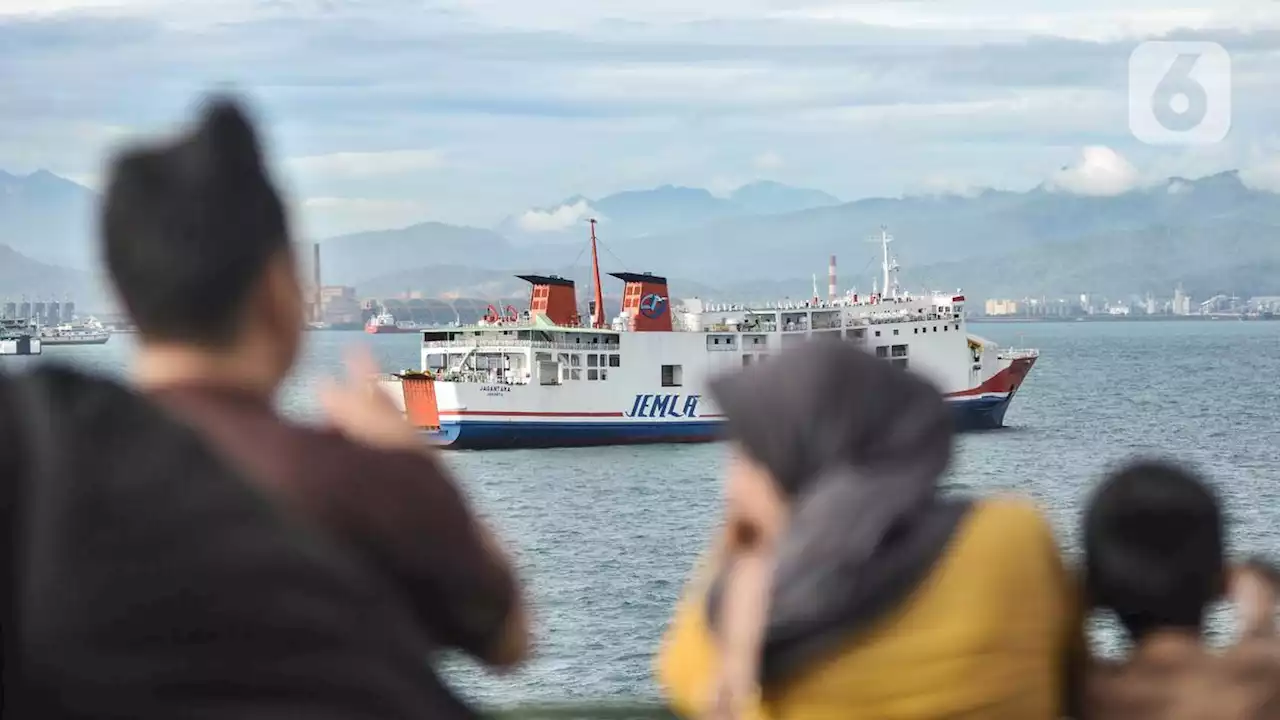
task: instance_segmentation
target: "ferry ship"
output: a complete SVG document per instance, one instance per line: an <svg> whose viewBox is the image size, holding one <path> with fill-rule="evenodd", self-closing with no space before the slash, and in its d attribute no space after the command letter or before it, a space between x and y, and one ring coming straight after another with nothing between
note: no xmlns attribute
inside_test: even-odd
<svg viewBox="0 0 1280 720"><path fill-rule="evenodd" d="M93 317L83 323L78 324L66 323L51 327L41 327L39 334L40 338L44 346L70 345L99 345L107 343L111 337L111 331Z"/></svg>
<svg viewBox="0 0 1280 720"><path fill-rule="evenodd" d="M897 263L889 257L890 235L881 230L883 288L863 298L852 292L836 297L834 274L828 299L755 305L714 304L696 298L672 303L666 278L648 273L617 272L609 275L624 285L621 313L611 321L605 321L593 221L591 239L594 297L584 318L579 313L574 281L553 275L518 275L532 286L530 309L516 316L491 316L475 326L423 331L422 369L383 377L383 387L414 423L442 446L458 449L534 448L647 443L707 442L718 439L723 418L705 389L712 374L763 361L780 350L813 338L833 337L860 344L879 358L929 379L945 394L960 430L1001 428L1011 402L1038 358L1037 350L1004 348L966 331L965 298L960 292L914 295L898 291Z"/></svg>

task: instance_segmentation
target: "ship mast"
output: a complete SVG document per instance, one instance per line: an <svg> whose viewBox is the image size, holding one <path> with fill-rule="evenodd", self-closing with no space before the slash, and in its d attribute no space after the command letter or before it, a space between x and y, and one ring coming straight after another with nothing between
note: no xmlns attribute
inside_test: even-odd
<svg viewBox="0 0 1280 720"><path fill-rule="evenodd" d="M600 276L595 228L597 219L590 219L591 237L592 267L594 286L594 307L592 312L591 327L597 329L605 328L605 319L603 305L602 289Z"/></svg>
<svg viewBox="0 0 1280 720"><path fill-rule="evenodd" d="M882 267L883 283L880 290L887 298L896 298L898 293L898 284L896 278L897 265L896 258L891 258L889 254L889 243L893 241L893 237L887 233L887 226L881 225L880 237L871 240L881 244L882 252ZM891 273L896 275L891 278Z"/></svg>

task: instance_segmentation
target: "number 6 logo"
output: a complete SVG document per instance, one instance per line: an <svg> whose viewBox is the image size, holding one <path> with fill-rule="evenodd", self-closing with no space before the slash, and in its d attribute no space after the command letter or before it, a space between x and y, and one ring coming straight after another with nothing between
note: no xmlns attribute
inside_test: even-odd
<svg viewBox="0 0 1280 720"><path fill-rule="evenodd" d="M1217 43L1152 41L1139 44L1129 58L1129 127L1135 137L1146 144L1169 145L1211 144L1222 141L1229 134L1232 113L1231 60L1225 49Z"/></svg>

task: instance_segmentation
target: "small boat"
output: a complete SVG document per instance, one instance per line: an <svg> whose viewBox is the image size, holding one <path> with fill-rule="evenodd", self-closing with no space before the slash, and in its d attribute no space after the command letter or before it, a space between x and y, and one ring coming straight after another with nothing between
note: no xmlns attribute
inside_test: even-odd
<svg viewBox="0 0 1280 720"><path fill-rule="evenodd" d="M372 334L399 333L412 333L421 331L424 327L413 321L397 321L391 313L383 312L370 318L365 327L366 332Z"/></svg>
<svg viewBox="0 0 1280 720"><path fill-rule="evenodd" d="M81 323L66 323L51 327L44 327L39 329L39 337L43 345L51 346L60 345L99 345L107 343L111 337L112 332L95 319L91 318Z"/></svg>

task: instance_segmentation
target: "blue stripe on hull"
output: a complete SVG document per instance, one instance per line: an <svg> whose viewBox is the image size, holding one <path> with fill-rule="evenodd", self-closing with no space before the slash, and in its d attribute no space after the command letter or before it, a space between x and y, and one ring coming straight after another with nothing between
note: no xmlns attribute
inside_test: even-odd
<svg viewBox="0 0 1280 720"><path fill-rule="evenodd" d="M568 447L668 443L686 443L709 442L717 440L722 421L684 422L590 422L576 423L537 421L518 421L502 422L469 420L455 423L442 423L441 431L431 434L436 441L452 449L502 449Z"/></svg>
<svg viewBox="0 0 1280 720"><path fill-rule="evenodd" d="M1003 398L982 398L949 402L955 423L956 430L962 432L997 429L1004 426L1004 418L1013 396L1012 394Z"/></svg>
<svg viewBox="0 0 1280 720"><path fill-rule="evenodd" d="M445 422L439 431L427 434L434 442L451 449L470 449L475 450L570 447L670 443L691 443L712 442L720 439L723 421L713 420L698 422L589 422L575 423L529 420L515 421L467 421ZM1001 428L1012 396L1004 398L983 398L949 402L959 432Z"/></svg>

